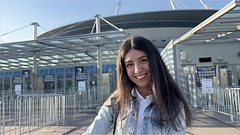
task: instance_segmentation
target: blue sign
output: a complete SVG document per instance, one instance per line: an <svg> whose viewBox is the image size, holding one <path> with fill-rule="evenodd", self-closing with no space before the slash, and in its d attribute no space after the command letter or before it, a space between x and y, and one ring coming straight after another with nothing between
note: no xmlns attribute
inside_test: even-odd
<svg viewBox="0 0 240 135"><path fill-rule="evenodd" d="M27 78L31 77L30 76L30 70L22 70L22 77Z"/></svg>
<svg viewBox="0 0 240 135"><path fill-rule="evenodd" d="M214 66L208 66L204 67L197 67L197 73L198 77L211 77L216 76L216 67Z"/></svg>
<svg viewBox="0 0 240 135"><path fill-rule="evenodd" d="M15 84L19 84L23 83L23 77L13 77L13 83Z"/></svg>
<svg viewBox="0 0 240 135"><path fill-rule="evenodd" d="M75 67L75 79L80 81L81 80L87 80L88 78L87 73L84 72L84 66L78 66L80 67Z"/></svg>
<svg viewBox="0 0 240 135"><path fill-rule="evenodd" d="M84 71L84 66L78 66L80 67L75 67L75 74L79 73L83 73Z"/></svg>
<svg viewBox="0 0 240 135"><path fill-rule="evenodd" d="M51 74L53 75L43 75L43 82L54 82L55 80L55 75Z"/></svg>

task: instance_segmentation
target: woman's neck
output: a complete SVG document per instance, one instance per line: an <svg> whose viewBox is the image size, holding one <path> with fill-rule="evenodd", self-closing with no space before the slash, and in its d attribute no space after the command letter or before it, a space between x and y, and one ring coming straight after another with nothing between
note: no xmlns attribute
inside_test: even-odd
<svg viewBox="0 0 240 135"><path fill-rule="evenodd" d="M142 97L145 98L149 95L153 94L152 93L152 91L149 86L148 88L145 87L137 87L136 89L138 90L139 94L141 94Z"/></svg>

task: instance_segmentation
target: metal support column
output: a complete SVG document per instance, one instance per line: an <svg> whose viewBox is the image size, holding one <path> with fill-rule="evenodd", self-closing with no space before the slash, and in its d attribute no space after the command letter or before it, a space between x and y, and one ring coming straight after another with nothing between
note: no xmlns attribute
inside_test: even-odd
<svg viewBox="0 0 240 135"><path fill-rule="evenodd" d="M102 50L102 49L100 45L98 47L98 52L97 50L98 55L97 59L98 63L97 61L98 76L98 82L100 83L98 83L101 88L103 84L102 83L102 52L101 54Z"/></svg>
<svg viewBox="0 0 240 135"><path fill-rule="evenodd" d="M32 81L32 86L33 90L36 90L37 89L36 85L37 87L37 50L34 50L33 55L33 65L32 72L33 76ZM30 24L33 25L33 39L36 40L37 38L37 26L38 26L40 25L36 22L34 22ZM35 46L35 43L33 43L33 46Z"/></svg>
<svg viewBox="0 0 240 135"><path fill-rule="evenodd" d="M98 54L97 61L97 67L98 77L97 82L98 80L98 85L101 89L102 87L102 50L101 45L97 45L98 49L97 54ZM95 17L96 17L96 33L100 33L100 15L97 14Z"/></svg>

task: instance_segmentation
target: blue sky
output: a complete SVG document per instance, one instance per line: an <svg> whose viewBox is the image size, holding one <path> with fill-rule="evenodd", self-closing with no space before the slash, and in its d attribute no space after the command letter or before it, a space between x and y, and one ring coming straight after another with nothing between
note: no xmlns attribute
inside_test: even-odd
<svg viewBox="0 0 240 135"><path fill-rule="evenodd" d="M21 41L33 39L33 29L31 25L32 22L36 22L42 27L38 27L38 34L45 32L48 30L54 29L61 26L73 23L84 20L93 19L96 14L99 14L103 17L110 16L114 16L116 7L119 0L0 0L0 43L4 43ZM122 0L120 9L118 14L125 14L130 13L151 11L164 10L172 10L169 0ZM200 0L174 0L180 5L182 9L202 9L203 7L199 1ZM203 2L213 9L221 9L233 0L203 0Z"/></svg>

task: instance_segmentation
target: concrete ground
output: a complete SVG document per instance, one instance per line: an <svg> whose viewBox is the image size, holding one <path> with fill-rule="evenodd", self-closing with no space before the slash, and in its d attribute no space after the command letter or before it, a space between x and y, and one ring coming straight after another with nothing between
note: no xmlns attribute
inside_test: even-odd
<svg viewBox="0 0 240 135"><path fill-rule="evenodd" d="M219 113L215 113L207 111L203 111L199 109L194 109L196 110L192 110L192 114L193 118L192 127L187 129L187 135L240 135L240 121L239 119L234 121L235 122L231 122L230 116L227 116ZM70 118L66 120L64 125L54 126L49 126L30 133L32 135L45 135L43 134L50 135L81 135L87 128L93 120L97 113L93 112L88 112L86 113L81 113L78 115L74 117Z"/></svg>

